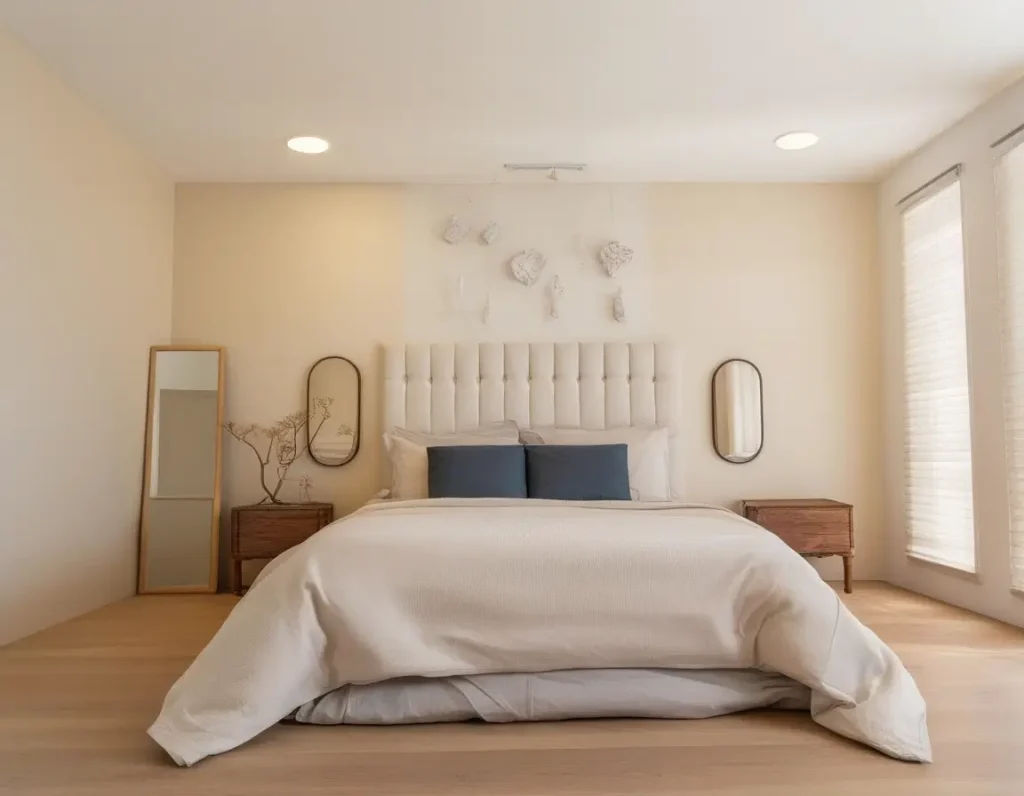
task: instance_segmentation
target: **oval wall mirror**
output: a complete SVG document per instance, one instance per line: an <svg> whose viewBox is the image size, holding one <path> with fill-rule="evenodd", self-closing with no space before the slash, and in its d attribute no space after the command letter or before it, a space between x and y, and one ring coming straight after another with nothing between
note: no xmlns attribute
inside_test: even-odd
<svg viewBox="0 0 1024 796"><path fill-rule="evenodd" d="M712 378L712 420L713 442L716 453L723 459L732 463L745 463L751 461L759 455L763 446L763 390L761 373L753 363L742 359L729 359L717 367Z"/></svg>
<svg viewBox="0 0 1024 796"><path fill-rule="evenodd" d="M311 368L307 381L307 411L311 418L318 416L324 419L312 425L307 424L308 449L312 460L324 466L339 466L349 463L358 452L360 443L361 383L360 372L353 362L342 356L330 356L318 360Z"/></svg>

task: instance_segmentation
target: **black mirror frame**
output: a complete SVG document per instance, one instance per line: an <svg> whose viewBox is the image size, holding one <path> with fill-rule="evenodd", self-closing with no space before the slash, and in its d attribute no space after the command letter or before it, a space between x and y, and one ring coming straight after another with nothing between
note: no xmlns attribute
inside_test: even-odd
<svg viewBox="0 0 1024 796"><path fill-rule="evenodd" d="M752 361L742 358L732 357L720 363L713 372L711 380L711 428L712 446L717 456L728 463L739 465L748 463L754 460L760 455L764 448L765 426L765 421L763 387L763 377L758 367ZM718 449L715 434L717 415L715 407L715 380L718 373L722 368L733 362L738 362L750 365L757 374L759 387L759 401L761 425L761 439L759 447L751 457L740 461L733 461L722 455Z"/></svg>
<svg viewBox="0 0 1024 796"><path fill-rule="evenodd" d="M306 426L306 436L307 448L311 460L318 465L326 467L341 467L351 462L359 452L361 441L361 402L362 398L361 373L357 365L348 358L338 355L331 355L319 359L311 367L307 376L306 393L307 413L312 413L310 389L312 376L317 366L329 360L340 360L351 366L355 372L357 381L357 392L355 438L354 446L349 456L343 461L335 463L327 463L318 459L309 444L310 440L310 431L308 422Z"/></svg>

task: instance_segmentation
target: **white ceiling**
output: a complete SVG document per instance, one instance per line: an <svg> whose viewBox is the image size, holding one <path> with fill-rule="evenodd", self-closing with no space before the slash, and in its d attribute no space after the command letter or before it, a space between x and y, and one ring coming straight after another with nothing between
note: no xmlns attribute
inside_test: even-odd
<svg viewBox="0 0 1024 796"><path fill-rule="evenodd" d="M586 161L588 180L870 180L1024 72L1024 0L0 0L0 22L127 130L180 180L446 181L508 179L500 166L507 161ZM822 142L810 151L781 152L772 145L774 136L793 129L814 130ZM290 153L283 142L299 134L321 135L333 143L329 153L314 157Z"/></svg>

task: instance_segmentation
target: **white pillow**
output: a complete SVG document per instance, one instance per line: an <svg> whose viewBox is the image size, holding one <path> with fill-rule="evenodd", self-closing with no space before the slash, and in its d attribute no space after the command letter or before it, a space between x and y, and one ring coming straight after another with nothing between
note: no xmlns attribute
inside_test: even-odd
<svg viewBox="0 0 1024 796"><path fill-rule="evenodd" d="M630 491L633 500L647 502L672 501L669 429L665 428L623 427L603 430L595 430L560 428L535 428L521 433L527 445L533 437L539 437L545 444L568 445L612 444L626 444Z"/></svg>
<svg viewBox="0 0 1024 796"><path fill-rule="evenodd" d="M518 428L512 420L451 434L426 434L396 427L383 435L385 448L391 464L392 478L390 497L395 500L415 500L429 497L427 447L466 445L519 445Z"/></svg>

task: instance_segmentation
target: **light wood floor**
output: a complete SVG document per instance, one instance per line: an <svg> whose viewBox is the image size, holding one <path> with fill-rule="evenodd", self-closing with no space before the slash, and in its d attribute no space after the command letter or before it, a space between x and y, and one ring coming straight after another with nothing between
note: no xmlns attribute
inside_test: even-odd
<svg viewBox="0 0 1024 796"><path fill-rule="evenodd" d="M462 794L558 796L562 794L749 794L847 796L1024 795L1024 632L884 585L861 583L847 601L856 614L894 647L915 676L929 704L929 721L936 760L931 766L900 763L822 730L805 715L762 712L689 722L618 721L509 725L464 725L370 728L278 726L236 751L203 762L189 770L174 767L143 732L158 711L164 693L222 621L235 601L229 596L136 597L0 649L0 793L141 796L224 794Z"/></svg>

